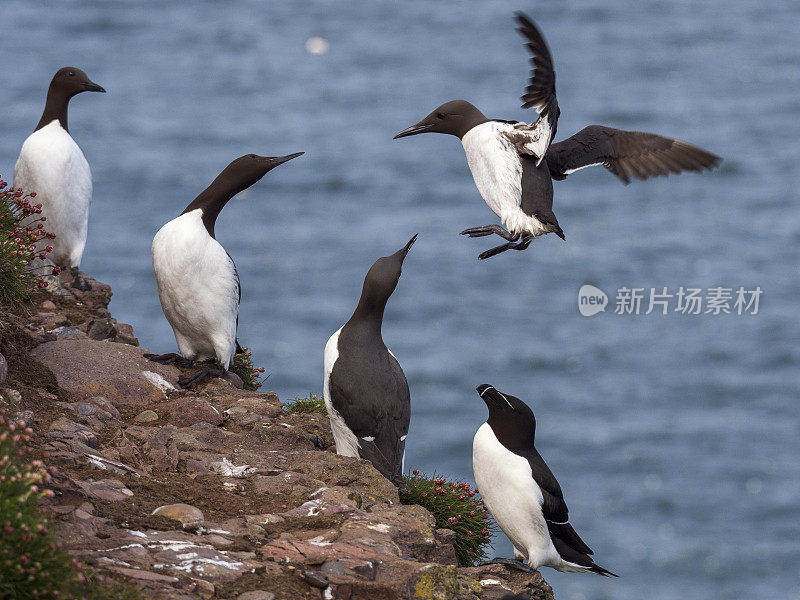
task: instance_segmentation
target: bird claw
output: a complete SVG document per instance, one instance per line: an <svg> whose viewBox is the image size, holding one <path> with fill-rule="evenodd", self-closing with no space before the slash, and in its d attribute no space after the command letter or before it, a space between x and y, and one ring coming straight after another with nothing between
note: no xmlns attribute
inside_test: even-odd
<svg viewBox="0 0 800 600"><path fill-rule="evenodd" d="M489 561L480 562L478 566L488 566L496 564L502 565L512 569L518 570L530 574L538 572L533 568L516 559L496 558Z"/></svg>

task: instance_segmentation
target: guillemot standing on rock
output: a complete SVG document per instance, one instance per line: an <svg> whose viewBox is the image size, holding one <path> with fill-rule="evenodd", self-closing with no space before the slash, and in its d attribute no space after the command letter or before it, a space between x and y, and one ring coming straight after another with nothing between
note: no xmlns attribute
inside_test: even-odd
<svg viewBox="0 0 800 600"><path fill-rule="evenodd" d="M522 96L523 108L535 107L540 116L534 124L488 118L468 101L456 100L443 104L418 123L398 133L394 139L429 132L451 134L461 139L476 186L487 204L500 219L507 229L495 224L470 228L460 232L472 238L496 234L509 242L479 254L481 260L511 249L524 251L537 236L553 232L564 240L564 234L552 210L553 189L552 179L561 180L574 171L593 165L603 165L626 184L633 178L643 179L688 171L700 171L713 168L722 161L719 157L685 142L649 133L627 131L596 125L589 126L564 141L552 144L560 114L555 89L555 74L549 50L543 36L533 22L522 13L516 13L517 29L526 39L533 67L526 93Z"/></svg>
<svg viewBox="0 0 800 600"><path fill-rule="evenodd" d="M238 312L241 294L239 277L233 260L214 236L214 226L219 213L229 200L258 181L273 168L303 154L302 152L280 157L267 157L251 154L235 159L219 175L178 217L165 224L155 235L152 245L152 258L162 310L173 329L180 354L146 354L146 358L165 364L173 363L190 367L194 361L214 360L216 367L202 369L190 377L180 377L178 383L185 388L195 385L207 377L224 377L237 349Z"/></svg>
<svg viewBox="0 0 800 600"><path fill-rule="evenodd" d="M410 421L410 394L406 378L400 365L383 340L381 330L385 307L399 280L404 259L418 236L414 235L404 247L392 255L378 259L367 273L358 305L348 322L330 337L324 350L324 397L338 454L369 460L385 477L399 487L403 487L402 476L405 441Z"/></svg>
<svg viewBox="0 0 800 600"><path fill-rule="evenodd" d="M49 257L58 267L71 269L73 276L72 286L84 290L90 287L78 271L87 237L88 211L92 196L92 181L90 168L80 148L69 134L67 116L69 100L74 96L85 91L105 92L104 88L92 82L82 70L72 67L64 67L57 71L50 83L42 116L35 130L24 142L14 170L14 187L36 193L47 221L47 229L56 234L56 238L48 243L54 247Z"/></svg>
<svg viewBox="0 0 800 600"><path fill-rule="evenodd" d="M525 571L545 565L564 572L592 572L606 576L617 576L594 563L590 557L593 553L568 522L568 510L559 484L534 445L536 423L534 415L530 408L518 398L500 392L490 385L483 384L475 388L489 409L489 419L478 429L473 442L473 470L477 486L486 505L497 523L513 545L515 559L496 559L492 561ZM528 563L527 568L521 561L526 559Z"/></svg>

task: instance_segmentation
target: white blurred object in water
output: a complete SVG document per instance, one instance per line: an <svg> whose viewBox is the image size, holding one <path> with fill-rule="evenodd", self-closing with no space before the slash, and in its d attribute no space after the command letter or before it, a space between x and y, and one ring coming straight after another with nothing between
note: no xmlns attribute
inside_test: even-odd
<svg viewBox="0 0 800 600"><path fill-rule="evenodd" d="M328 40L322 37L318 36L314 36L305 41L305 48L309 53L317 55L324 54L329 50L329 44Z"/></svg>

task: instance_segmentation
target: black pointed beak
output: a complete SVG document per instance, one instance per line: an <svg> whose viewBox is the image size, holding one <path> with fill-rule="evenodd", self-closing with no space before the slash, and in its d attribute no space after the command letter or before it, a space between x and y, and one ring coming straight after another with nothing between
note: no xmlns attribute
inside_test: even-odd
<svg viewBox="0 0 800 600"><path fill-rule="evenodd" d="M83 83L84 91L90 91L97 92L106 93L106 91L102 86L90 81L86 81L88 82Z"/></svg>
<svg viewBox="0 0 800 600"><path fill-rule="evenodd" d="M284 156L278 157L265 157L268 162L274 167L289 161L300 156L304 154L304 152L296 153Z"/></svg>
<svg viewBox="0 0 800 600"><path fill-rule="evenodd" d="M404 261L404 259L415 242L419 234L415 234L403 248L399 250L397 254L399 254Z"/></svg>
<svg viewBox="0 0 800 600"><path fill-rule="evenodd" d="M410 136L419 134L427 131L433 126L430 124L421 123L411 126L395 135L392 139L397 139Z"/></svg>

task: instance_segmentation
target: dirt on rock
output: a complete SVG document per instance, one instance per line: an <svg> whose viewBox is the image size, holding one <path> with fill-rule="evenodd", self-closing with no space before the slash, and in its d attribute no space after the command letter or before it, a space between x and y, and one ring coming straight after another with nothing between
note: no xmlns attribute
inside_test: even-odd
<svg viewBox="0 0 800 600"><path fill-rule="evenodd" d="M344 600L447 599L499 599L510 594L537 600L552 599L552 591L540 575L511 571L501 566L456 568L452 531L435 529L435 520L423 507L401 505L396 489L367 462L334 454L328 419L320 414L289 414L274 392L245 392L222 380L213 380L192 391L179 389L176 382L182 370L147 362L129 325L117 323L107 310L112 289L86 276L93 289L84 293L70 288L66 273L59 294L41 293L14 312L0 311L0 352L7 362L7 380L0 383L0 406L34 428L34 450L56 471L51 487L56 494L44 507L65 549L97 571L141 588L145 597L170 600L224 598L252 600L340 599ZM154 514L159 506L188 504Z"/></svg>

